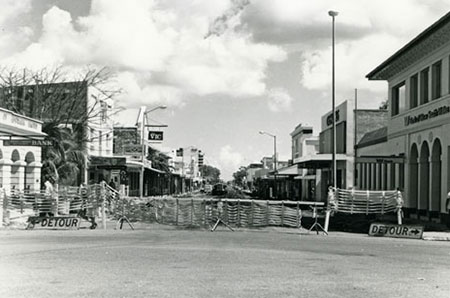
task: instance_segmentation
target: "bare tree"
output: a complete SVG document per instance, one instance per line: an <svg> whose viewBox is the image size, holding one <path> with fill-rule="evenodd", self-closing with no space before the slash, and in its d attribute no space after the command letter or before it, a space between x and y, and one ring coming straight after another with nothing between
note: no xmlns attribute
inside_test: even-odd
<svg viewBox="0 0 450 298"><path fill-rule="evenodd" d="M44 68L39 70L21 69L10 69L4 68L0 69L0 106L20 114L43 121L43 130L48 136L47 138L53 142L54 146L43 150L43 175L52 175L56 180L61 179L72 185L74 174L77 178L85 166L87 155L86 145L89 127L120 111L121 107L115 107L114 100L121 91L114 83L114 74L108 69L87 67L78 73L69 72L61 66L52 69Z"/></svg>

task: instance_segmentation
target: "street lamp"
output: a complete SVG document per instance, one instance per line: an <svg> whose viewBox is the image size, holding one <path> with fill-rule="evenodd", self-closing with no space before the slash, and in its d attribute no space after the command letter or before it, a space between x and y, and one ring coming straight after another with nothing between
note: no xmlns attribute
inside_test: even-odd
<svg viewBox="0 0 450 298"><path fill-rule="evenodd" d="M145 141L145 131L147 115L149 113L159 109L166 109L167 107L168 106L161 105L147 111L145 111L145 107L144 106L144 111L142 115L142 119L141 124L142 122L141 129L141 158L142 166L141 164L140 183L139 182L140 189L140 196L141 200L143 198L144 184L144 177L145 167L144 162L146 158Z"/></svg>
<svg viewBox="0 0 450 298"><path fill-rule="evenodd" d="M337 186L337 176L336 153L336 130L335 107L335 18L338 14L338 12L329 10L328 14L332 17L332 142L333 146L332 151L332 169L333 187L336 188Z"/></svg>
<svg viewBox="0 0 450 298"><path fill-rule="evenodd" d="M273 138L274 142L274 194L273 194L275 199L276 198L277 190L277 179L276 181L277 175L277 160L276 153L277 155L276 144L276 135L271 134L263 131L259 131L259 134L263 135L264 134L269 136Z"/></svg>

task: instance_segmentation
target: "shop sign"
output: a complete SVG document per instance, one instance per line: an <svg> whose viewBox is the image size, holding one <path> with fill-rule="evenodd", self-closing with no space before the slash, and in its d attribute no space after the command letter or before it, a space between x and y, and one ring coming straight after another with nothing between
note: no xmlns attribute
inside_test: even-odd
<svg viewBox="0 0 450 298"><path fill-rule="evenodd" d="M373 223L370 227L369 232L369 236L404 238L421 239L423 234L424 228L423 226L411 225L399 225L391 224Z"/></svg>
<svg viewBox="0 0 450 298"><path fill-rule="evenodd" d="M328 117L327 115L326 122L327 126L329 126L333 124L333 117L332 112ZM336 112L335 110L335 123L339 122L340 119L339 114L340 114L338 109Z"/></svg>
<svg viewBox="0 0 450 298"><path fill-rule="evenodd" d="M426 113L422 113L415 116L408 116L404 117L404 121L405 125L406 126L418 123L424 121L443 115L450 113L450 107L448 106L444 106L431 110Z"/></svg>
<svg viewBox="0 0 450 298"><path fill-rule="evenodd" d="M148 140L151 141L163 141L163 131L149 131L148 136Z"/></svg>
<svg viewBox="0 0 450 298"><path fill-rule="evenodd" d="M50 140L39 140L28 139L24 140L4 140L3 143L4 146L40 146L42 147L53 146L53 142Z"/></svg>
<svg viewBox="0 0 450 298"><path fill-rule="evenodd" d="M126 164L126 158L122 157L123 158L117 157L100 157L94 156L96 157L90 157L90 161L91 165L113 166L124 165Z"/></svg>
<svg viewBox="0 0 450 298"><path fill-rule="evenodd" d="M79 229L81 221L81 218L77 217L29 217L28 222L29 222L28 229L34 228L47 229L60 229L64 230L73 229Z"/></svg>

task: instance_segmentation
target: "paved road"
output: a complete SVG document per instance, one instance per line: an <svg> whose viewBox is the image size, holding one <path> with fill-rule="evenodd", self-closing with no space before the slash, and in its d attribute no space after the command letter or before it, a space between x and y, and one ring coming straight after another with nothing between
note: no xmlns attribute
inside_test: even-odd
<svg viewBox="0 0 450 298"><path fill-rule="evenodd" d="M30 231L0 231L0 297L322 297L450 297L450 242L435 242L419 240L376 238L353 234L333 233L329 236L301 235L292 229L241 230L233 233L221 227L214 233L202 230L178 230L158 225L135 231L128 230Z"/></svg>

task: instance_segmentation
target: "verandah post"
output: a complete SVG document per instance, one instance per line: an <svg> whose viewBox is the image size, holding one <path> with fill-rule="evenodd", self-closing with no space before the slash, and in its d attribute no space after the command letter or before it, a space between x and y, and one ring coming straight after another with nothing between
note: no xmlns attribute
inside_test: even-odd
<svg viewBox="0 0 450 298"><path fill-rule="evenodd" d="M176 200L176 207L175 218L176 216L175 221L177 227L178 225L178 218L179 214L178 216L179 208L179 201L177 197Z"/></svg>
<svg viewBox="0 0 450 298"><path fill-rule="evenodd" d="M238 198L237 205L237 226L240 227L241 225L241 214L240 201Z"/></svg>

